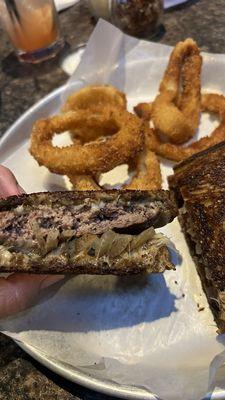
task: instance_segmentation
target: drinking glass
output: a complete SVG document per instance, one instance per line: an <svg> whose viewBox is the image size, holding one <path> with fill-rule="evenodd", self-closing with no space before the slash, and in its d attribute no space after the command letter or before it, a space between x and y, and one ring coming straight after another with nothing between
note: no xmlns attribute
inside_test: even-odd
<svg viewBox="0 0 225 400"><path fill-rule="evenodd" d="M14 47L19 60L23 62L33 63L37 63L55 56L64 45L64 41L60 36L58 17L53 0L0 0L0 18L11 41Z"/></svg>
<svg viewBox="0 0 225 400"><path fill-rule="evenodd" d="M163 0L112 0L111 5L111 18L112 22L124 32L132 36L149 39L153 37L158 34L162 18L163 12Z"/></svg>
<svg viewBox="0 0 225 400"><path fill-rule="evenodd" d="M88 0L87 2L89 9L91 13L95 18L96 20L100 18L102 18L106 20L109 20L110 18L110 12L111 4L111 0Z"/></svg>

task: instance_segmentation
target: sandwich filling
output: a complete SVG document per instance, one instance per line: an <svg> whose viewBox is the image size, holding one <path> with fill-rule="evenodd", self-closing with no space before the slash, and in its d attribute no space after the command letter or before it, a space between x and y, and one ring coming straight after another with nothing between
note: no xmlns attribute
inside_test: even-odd
<svg viewBox="0 0 225 400"><path fill-rule="evenodd" d="M131 272L136 273L143 271L160 272L174 267L170 260L169 252L166 246L170 241L161 234L156 233L154 228L170 220L177 210L171 210L158 199L153 200L144 198L139 201L132 195L124 200L124 196L95 195L95 197L77 198L72 194L67 193L61 196L53 194L36 194L14 199L9 203L3 201L0 222L0 260L1 270L14 271L22 265L23 271L38 272L62 272L66 269L71 272L104 273L126 274Z"/></svg>
<svg viewBox="0 0 225 400"><path fill-rule="evenodd" d="M141 224L148 220L152 220L152 225L158 216L160 209L160 205L156 202L150 206L145 205L137 206L131 204L127 206L127 210L123 206L118 206L112 203L95 205L95 204L60 206L53 208L47 205L41 205L37 208L29 206L20 205L10 212L6 212L1 214L0 226L1 234L4 234L4 238L10 237L16 239L19 237L26 240L32 237L33 225L35 223L43 235L50 229L69 230L73 230L75 236L80 236L89 233L98 234L111 229L122 229ZM35 241L35 237L32 238Z"/></svg>

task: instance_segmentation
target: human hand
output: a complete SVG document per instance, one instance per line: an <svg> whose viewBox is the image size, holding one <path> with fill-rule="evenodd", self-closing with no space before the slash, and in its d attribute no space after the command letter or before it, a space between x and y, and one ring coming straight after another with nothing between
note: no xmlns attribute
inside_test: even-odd
<svg viewBox="0 0 225 400"><path fill-rule="evenodd" d="M40 291L57 282L63 279L64 275L42 275L17 273L9 275L7 278L0 277L0 318L3 318L21 311L25 309L34 303L40 292ZM19 185L10 170L0 165L0 198L4 198L13 195L18 195L24 193L24 191Z"/></svg>

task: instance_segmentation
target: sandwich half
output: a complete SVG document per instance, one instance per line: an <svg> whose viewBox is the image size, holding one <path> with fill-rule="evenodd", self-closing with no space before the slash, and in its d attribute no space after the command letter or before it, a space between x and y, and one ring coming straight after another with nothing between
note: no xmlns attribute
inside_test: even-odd
<svg viewBox="0 0 225 400"><path fill-rule="evenodd" d="M166 269L174 269L167 246L168 239L161 234L157 234L154 229L162 226L172 221L177 214L177 209L174 199L168 191L123 191L114 190L110 191L86 191L78 192L72 191L45 193L38 193L11 197L0 200L0 272L52 273L93 274L109 274L122 275L149 272L162 272Z"/></svg>
<svg viewBox="0 0 225 400"><path fill-rule="evenodd" d="M197 154L185 160L174 168L174 175L169 178L170 188L174 191L180 211L179 212L179 219L197 267L199 275L217 324L221 332L225 332L225 141L207 150Z"/></svg>

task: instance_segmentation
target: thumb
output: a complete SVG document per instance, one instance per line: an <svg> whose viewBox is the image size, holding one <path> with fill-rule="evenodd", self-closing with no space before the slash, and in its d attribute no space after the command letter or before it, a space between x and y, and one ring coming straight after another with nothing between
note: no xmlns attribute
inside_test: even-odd
<svg viewBox="0 0 225 400"><path fill-rule="evenodd" d="M23 274L13 274L5 278L0 278L0 318L4 318L8 316L19 312L25 309L33 304L38 296L42 290L55 283L63 279L65 277L62 275L39 275L29 274L31 275Z"/></svg>
<svg viewBox="0 0 225 400"><path fill-rule="evenodd" d="M9 169L1 165L0 166L0 197L7 197L13 195L18 195L24 193L24 191L19 185L15 177Z"/></svg>

